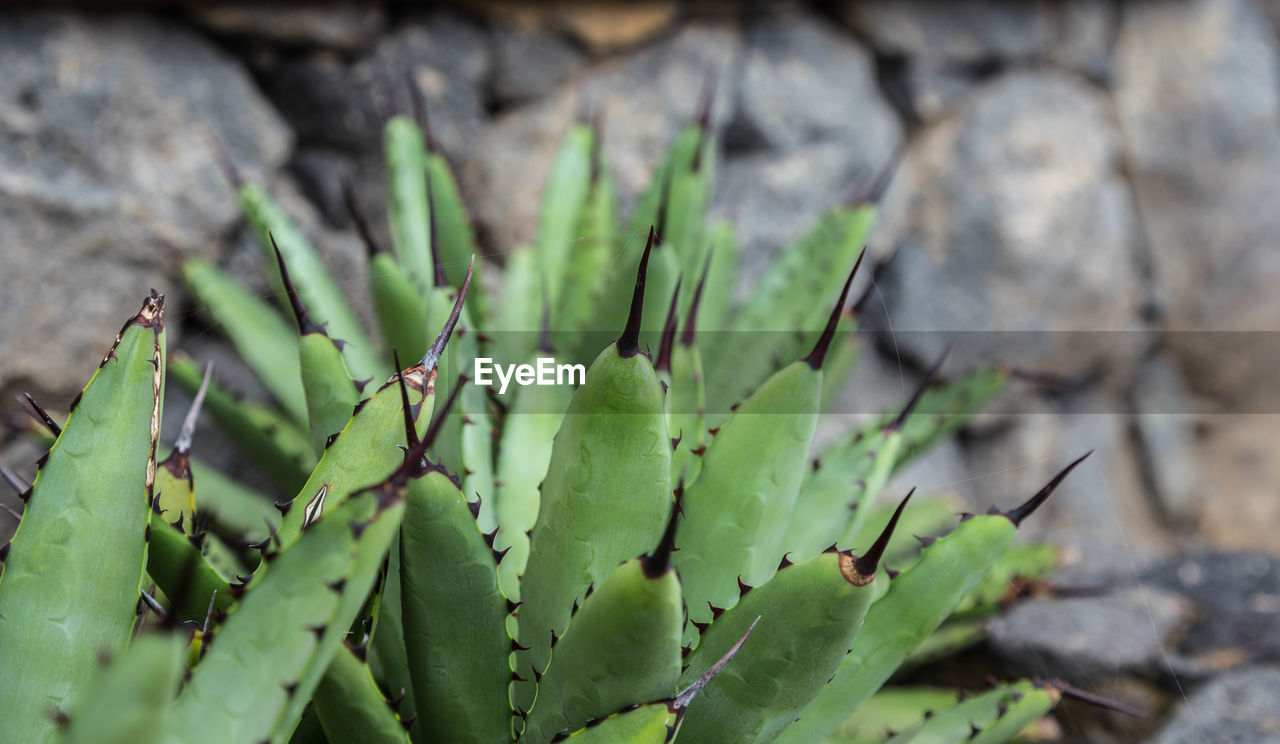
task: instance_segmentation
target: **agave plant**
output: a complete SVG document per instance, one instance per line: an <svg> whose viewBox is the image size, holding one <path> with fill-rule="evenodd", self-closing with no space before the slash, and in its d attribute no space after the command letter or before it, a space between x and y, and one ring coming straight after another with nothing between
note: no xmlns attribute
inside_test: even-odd
<svg viewBox="0 0 1280 744"><path fill-rule="evenodd" d="M191 288L274 397L275 405L236 399L189 359L165 359L162 295L153 294L126 324L61 427L46 416L53 443L31 487L9 474L27 504L0 576L0 717L13 741L176 742L670 742L854 742L845 722L933 637L957 606L981 613L1012 572L1035 561L1009 549L1017 527L1081 460L1076 460L1021 506L965 518L950 533L913 550L904 534L935 531L948 514L935 503L876 505L893 470L962 422L1005 378L995 366L937 386L937 367L904 407L816 453L812 441L819 413L849 368L854 350L845 303L875 207L865 200L835 211L777 260L743 306L732 307L737 257L730 229L703 220L714 158L703 120L683 131L622 231L616 224L613 190L590 126L574 126L552 167L536 245L509 254L498 297L486 297L473 279L473 238L449 168L412 119L397 117L386 126L392 250L383 250L357 210L384 349L366 333L308 241L259 186L241 186L245 214L263 239L286 316L207 263L192 259L182 269ZM892 719L909 730L892 741L1003 741L1052 708L1069 687L1021 680L960 702L895 703ZM503 395L468 380L480 358L516 361L588 352L595 357L578 386L520 386ZM286 496L264 497L191 457L192 435L200 402ZM156 457L164 382L168 375L198 394L171 456ZM903 569L890 580L886 559Z"/></svg>

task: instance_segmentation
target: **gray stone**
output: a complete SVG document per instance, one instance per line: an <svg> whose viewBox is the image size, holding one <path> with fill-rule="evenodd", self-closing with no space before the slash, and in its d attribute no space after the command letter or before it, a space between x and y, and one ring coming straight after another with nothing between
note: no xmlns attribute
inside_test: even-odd
<svg viewBox="0 0 1280 744"><path fill-rule="evenodd" d="M856 149L846 142L828 140L781 152L764 151L727 158L721 170L713 214L728 219L734 224L741 249L740 282L749 287L764 273L771 261L792 242L814 226L822 214L842 203L848 203L852 195L871 181L893 156L892 148L877 152ZM857 298L869 281L870 271L858 277L851 292Z"/></svg>
<svg viewBox="0 0 1280 744"><path fill-rule="evenodd" d="M494 58L490 89L494 103L501 107L509 107L525 103L551 93L571 75L582 64L583 56L568 42L559 37L544 31L519 29L497 24L490 32Z"/></svg>
<svg viewBox="0 0 1280 744"><path fill-rule="evenodd" d="M218 145L248 177L259 178L276 170L291 146L288 132L242 70L214 46L177 24L133 15L6 14L0 24L0 164L0 240L5 252L5 269L0 275L0 347L9 351L0 362L0 385L23 380L33 391L71 393L84 384L123 320L136 311L150 286L169 291L172 303L179 289L170 274L179 255L208 251L239 216L232 185L218 165Z"/></svg>
<svg viewBox="0 0 1280 744"><path fill-rule="evenodd" d="M1143 585L1178 591L1195 603L1198 609L1198 618L1177 649L1184 655L1211 664L1215 659L1232 658L1236 663L1252 661L1263 662L1280 662L1280 559L1259 553L1206 553L1172 559L1151 568L1140 577Z"/></svg>
<svg viewBox="0 0 1280 744"><path fill-rule="evenodd" d="M726 136L743 145L786 151L819 141L843 143L857 154L849 160L870 167L880 166L901 140L901 125L878 91L871 57L855 40L810 16L799 13L781 13L762 20L747 30L745 55L737 72L737 105Z"/></svg>
<svg viewBox="0 0 1280 744"><path fill-rule="evenodd" d="M194 18L215 33L282 44L349 50L358 49L370 41L383 27L386 19L382 6L373 2L337 2L330 0L313 1L304 3L282 2L218 2L194 4L187 7Z"/></svg>
<svg viewBox="0 0 1280 744"><path fill-rule="evenodd" d="M1091 89L1064 73L1007 73L981 88L953 115L925 129L910 150L890 195L897 204L886 211L878 233L897 247L878 284L883 300L865 307L864 326L882 331L893 330L897 346L922 365L953 343L951 366L963 368L997 360L1078 379L1101 372L1123 381L1144 346L1126 334L1108 333L1140 329L1137 313L1140 295L1133 268L1134 215L1128 192L1115 171L1117 142L1102 99Z"/></svg>
<svg viewBox="0 0 1280 744"><path fill-rule="evenodd" d="M381 150L382 126L390 114L411 112L412 106L407 87L411 80L423 97L429 110L432 136L444 151L455 157L465 155L484 112L483 87L491 65L488 40L480 28L449 13L433 13L422 23L408 24L381 38L371 50L349 63L330 54L312 54L280 65L265 82L265 89L298 134L299 139L306 144L326 145L361 155Z"/></svg>
<svg viewBox="0 0 1280 744"><path fill-rule="evenodd" d="M881 83L889 99L907 115L916 121L929 121L942 116L963 99L973 88L981 83L983 76L970 68L947 64L928 57L907 57L882 63Z"/></svg>
<svg viewBox="0 0 1280 744"><path fill-rule="evenodd" d="M650 175L676 133L693 119L707 74L723 81L739 52L739 39L730 27L711 23L690 23L665 39L584 72L551 95L497 117L470 144L470 158L463 160L460 175L464 191L472 197L473 213L489 246L503 252L534 238L537 211L544 182L563 133L583 112L594 112L603 124L605 157L611 169L624 215L637 193L647 185ZM720 85L712 111L712 126L718 130L728 110L729 86Z"/></svg>
<svg viewBox="0 0 1280 744"><path fill-rule="evenodd" d="M742 63L737 67L736 104L724 135L727 151L716 198L715 213L734 221L742 249L742 279L749 284L762 273L770 260L812 225L826 211L855 197L869 186L893 159L903 137L901 123L878 89L870 56L854 41L806 14L790 12L768 17L749 29ZM853 289L856 296L865 284Z"/></svg>
<svg viewBox="0 0 1280 744"><path fill-rule="evenodd" d="M1227 673L1193 694L1177 711L1161 733L1153 741L1157 744L1196 744L1207 741L1223 744L1262 744L1280 739L1280 715L1276 711L1276 701L1280 699L1280 670L1272 668L1254 668Z"/></svg>
<svg viewBox="0 0 1280 744"><path fill-rule="evenodd" d="M1197 449L1196 431L1201 422L1192 409L1196 404L1177 372L1163 356L1145 360L1138 369L1133 392L1135 432L1141 448L1140 454L1165 517L1184 535L1190 535L1201 522L1207 503L1206 495L1207 485L1200 474L1196 459Z"/></svg>
<svg viewBox="0 0 1280 744"><path fill-rule="evenodd" d="M330 224L346 226L350 220L343 193L343 183L355 183L365 180L374 181L383 173L380 167L375 174L366 176L362 173L358 163L343 152L322 146L303 146L298 149L290 164L291 170L303 192ZM358 199L361 208L365 208L364 199ZM365 196L361 189L361 197Z"/></svg>
<svg viewBox="0 0 1280 744"><path fill-rule="evenodd" d="M1115 21L1113 5L1104 0L1064 3L992 2L981 0L911 0L889 3L866 0L849 0L841 6L844 19L883 54L929 58L953 65L970 65L994 61L1037 58L1055 61L1094 75L1105 70Z"/></svg>
<svg viewBox="0 0 1280 744"><path fill-rule="evenodd" d="M1280 199L1280 77L1275 34L1255 6L1243 0L1206 1L1125 3L1116 53L1115 108L1126 138L1128 167L1142 214L1169 349L1194 391L1227 401L1243 411L1280 411L1280 389L1273 384L1277 346L1266 335L1240 336L1222 331L1272 331L1280 314L1280 295L1274 289L1280 281L1280 212L1273 207Z"/></svg>
<svg viewBox="0 0 1280 744"><path fill-rule="evenodd" d="M1192 609L1190 603L1176 593L1155 591L1142 588L1127 589L1102 596L1044 599L1035 599L1018 604L988 624L988 640L996 653L1017 664L1020 671L1065 680L1081 686L1091 685L1094 677L1135 676L1157 676L1162 670L1164 648L1190 621Z"/></svg>

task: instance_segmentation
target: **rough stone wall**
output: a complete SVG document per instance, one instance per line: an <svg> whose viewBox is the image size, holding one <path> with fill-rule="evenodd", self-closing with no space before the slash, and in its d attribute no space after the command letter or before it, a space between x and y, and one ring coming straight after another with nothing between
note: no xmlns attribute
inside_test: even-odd
<svg viewBox="0 0 1280 744"><path fill-rule="evenodd" d="M1280 83L1276 4L1233 0L1161 2L854 2L758 4L647 2L617 5L470 0L423 12L371 3L223 7L126 13L5 12L0 22L0 393L36 393L52 409L64 408L95 364L122 313L151 285L171 293L173 346L228 361L173 274L181 256L203 255L256 282L261 259L244 232L218 147L247 175L268 181L306 228L353 296L365 292L361 261L337 188L350 177L370 210L382 204L381 121L408 106L405 85L414 84L430 108L432 133L454 165L490 258L532 238L540 189L561 133L586 106L597 110L624 205L636 194L671 136L691 117L705 79L716 81L713 122L723 147L714 210L737 221L750 274L819 215L890 164L895 169L872 248L876 271L860 315L877 340L848 395L849 412L870 400L891 407L945 341L955 343L954 367L999 357L1056 384L1023 384L966 432L905 473L896 485L954 491L975 508L1025 495L1079 451L1098 450L1035 523L1036 535L1071 546L1069 576L1134 581L1169 557L1213 548L1280 555L1280 388L1273 382L1280 345ZM11 443L6 459L28 474L29 451ZM1280 631L1280 608L1258 621ZM1034 645L1014 627L1003 636Z"/></svg>

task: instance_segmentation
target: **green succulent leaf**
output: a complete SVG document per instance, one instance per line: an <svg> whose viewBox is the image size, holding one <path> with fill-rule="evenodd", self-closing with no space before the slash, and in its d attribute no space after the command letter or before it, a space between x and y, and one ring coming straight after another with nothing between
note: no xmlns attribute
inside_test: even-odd
<svg viewBox="0 0 1280 744"><path fill-rule="evenodd" d="M139 313L127 321L76 403L40 468L0 574L0 716L8 736L17 741L53 741L56 717L78 707L96 673L98 655L122 653L134 627L145 565L161 411L165 349L162 294L146 298Z"/></svg>

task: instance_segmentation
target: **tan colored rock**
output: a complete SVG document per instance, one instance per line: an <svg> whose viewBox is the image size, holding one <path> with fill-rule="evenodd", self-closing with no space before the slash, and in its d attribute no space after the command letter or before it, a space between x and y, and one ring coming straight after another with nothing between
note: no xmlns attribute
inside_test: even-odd
<svg viewBox="0 0 1280 744"><path fill-rule="evenodd" d="M507 0L459 0L458 6L495 22L524 31L551 30L567 33L594 54L604 54L630 48L653 38L671 26L678 14L678 4L672 0L643 0L639 2L567 1L531 4Z"/></svg>
<svg viewBox="0 0 1280 744"><path fill-rule="evenodd" d="M1206 490L1201 518L1201 533L1208 544L1216 548L1236 550L1257 550L1280 556L1280 541L1276 536L1276 525L1280 523L1280 460L1275 456L1280 450L1280 414L1222 414L1202 417L1202 440L1196 454L1197 470Z"/></svg>
<svg viewBox="0 0 1280 744"><path fill-rule="evenodd" d="M658 0L653 2L563 4L560 19L568 31L592 52L598 54L611 52L637 45L654 37L670 26L677 14L677 4L668 0Z"/></svg>

